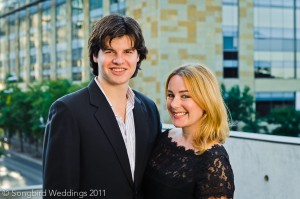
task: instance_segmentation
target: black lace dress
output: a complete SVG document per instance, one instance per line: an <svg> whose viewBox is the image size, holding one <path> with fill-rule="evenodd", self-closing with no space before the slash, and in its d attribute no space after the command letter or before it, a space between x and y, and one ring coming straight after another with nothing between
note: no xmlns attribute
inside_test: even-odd
<svg viewBox="0 0 300 199"><path fill-rule="evenodd" d="M215 145L200 155L196 155L193 150L187 150L183 147L179 146L168 137L168 130L161 134L154 149L146 171L143 187L146 199L208 199L209 197L213 197L217 198L223 196L229 198L233 198L234 188L234 178L228 155L225 149L222 145Z"/></svg>

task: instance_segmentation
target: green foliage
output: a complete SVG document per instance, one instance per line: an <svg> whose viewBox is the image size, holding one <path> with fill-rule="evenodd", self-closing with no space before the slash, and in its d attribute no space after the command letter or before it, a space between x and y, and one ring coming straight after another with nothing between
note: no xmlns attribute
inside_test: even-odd
<svg viewBox="0 0 300 199"><path fill-rule="evenodd" d="M0 157L5 154L6 151L5 150L1 145L0 147Z"/></svg>
<svg viewBox="0 0 300 199"><path fill-rule="evenodd" d="M221 88L222 88L224 101L228 108L232 119L234 123L241 122L245 123L246 125L244 128L248 131L256 131L257 129L257 125L254 120L255 112L253 107L253 103L254 103L253 97L250 93L250 88L246 86L247 87L244 87L243 91L241 91L238 85L234 86L227 91L224 85L222 83ZM237 130L236 126L232 128L233 130Z"/></svg>
<svg viewBox="0 0 300 199"><path fill-rule="evenodd" d="M268 132L268 131L267 127L261 124L263 120L259 118L255 117L255 111L253 107L254 105L254 98L252 94L251 96L250 89L250 88L246 86L241 92L239 85L236 85L232 87L227 91L224 85L222 83L221 87L223 91L223 96L225 103L226 104L228 108L234 125L231 130L240 130L236 128L238 123L242 122L244 125L241 130L247 132L255 132L255 133L263 131L264 132Z"/></svg>
<svg viewBox="0 0 300 199"><path fill-rule="evenodd" d="M272 110L268 118L268 122L274 124L278 124L279 126L272 131L273 134L280 135L290 136L299 137L300 133L300 111L297 111L291 108L286 108L284 109L276 109Z"/></svg>
<svg viewBox="0 0 300 199"><path fill-rule="evenodd" d="M9 139L14 133L19 132L21 137L23 135L30 140L34 140L36 142L43 137L44 129L46 121L48 116L48 112L51 105L55 100L61 97L66 94L79 89L83 87L87 83L74 85L70 81L66 80L58 80L56 81L50 81L37 83L27 86L26 92L21 90L15 83L7 83L4 90L0 91L0 128L6 129Z"/></svg>
<svg viewBox="0 0 300 199"><path fill-rule="evenodd" d="M16 110L19 108L20 104L20 100L17 99L20 91L18 87L14 84L9 84L5 89L1 91L1 97L0 118L0 127L7 130L8 136L9 138L17 131L18 127L18 123L16 123L20 120L15 121L16 117L17 114L19 110ZM14 90L16 91L14 94Z"/></svg>
<svg viewBox="0 0 300 199"><path fill-rule="evenodd" d="M4 141L5 142L4 138L4 134L3 129L0 128L0 157L5 154L6 151L4 147L3 146ZM1 91L0 93L0 102L1 100Z"/></svg>

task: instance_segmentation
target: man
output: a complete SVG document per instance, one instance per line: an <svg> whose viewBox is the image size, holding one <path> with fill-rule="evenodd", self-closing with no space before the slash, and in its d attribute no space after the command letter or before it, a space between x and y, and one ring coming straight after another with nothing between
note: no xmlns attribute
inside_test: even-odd
<svg viewBox="0 0 300 199"><path fill-rule="evenodd" d="M43 170L43 190L44 198L66 197L73 198L99 198L122 199L143 198L141 191L141 185L148 158L157 135L161 132L161 125L158 111L153 101L142 94L132 90L129 86L129 80L136 75L142 62L146 57L147 51L141 29L137 22L132 18L119 15L110 15L103 18L95 24L89 39L89 52L90 64L96 77L87 87L59 99L51 106L44 139Z"/></svg>

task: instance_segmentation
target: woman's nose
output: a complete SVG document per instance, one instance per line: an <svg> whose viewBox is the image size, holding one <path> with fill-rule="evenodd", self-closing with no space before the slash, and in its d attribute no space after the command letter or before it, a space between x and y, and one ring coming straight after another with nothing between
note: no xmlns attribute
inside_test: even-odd
<svg viewBox="0 0 300 199"><path fill-rule="evenodd" d="M180 99L178 97L174 97L172 101L171 100L171 104L170 104L172 108L175 108L180 107Z"/></svg>

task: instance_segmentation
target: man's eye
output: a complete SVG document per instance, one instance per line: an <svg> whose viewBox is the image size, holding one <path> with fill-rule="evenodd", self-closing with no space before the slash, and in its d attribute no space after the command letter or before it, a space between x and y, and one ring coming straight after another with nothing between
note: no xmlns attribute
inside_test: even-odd
<svg viewBox="0 0 300 199"><path fill-rule="evenodd" d="M110 50L105 50L104 53L107 54L109 54L113 52Z"/></svg>
<svg viewBox="0 0 300 199"><path fill-rule="evenodd" d="M125 51L125 53L132 54L133 52L133 50L129 50Z"/></svg>

